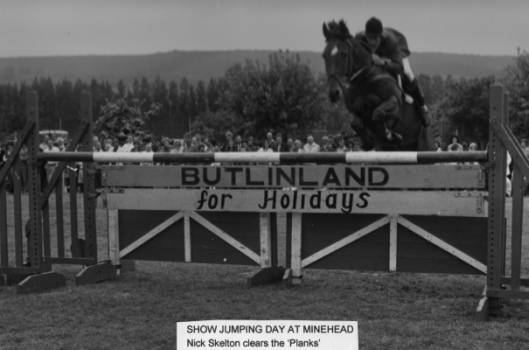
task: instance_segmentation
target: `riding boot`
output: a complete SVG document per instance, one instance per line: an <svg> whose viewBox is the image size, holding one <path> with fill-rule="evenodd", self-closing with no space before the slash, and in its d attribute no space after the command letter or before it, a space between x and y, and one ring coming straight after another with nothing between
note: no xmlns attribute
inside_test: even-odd
<svg viewBox="0 0 529 350"><path fill-rule="evenodd" d="M423 93L418 83L417 78L412 81L408 81L406 85L406 92L411 95L414 100L417 112L419 116L420 120L424 127L430 126L430 121L428 108L425 104L425 101Z"/></svg>

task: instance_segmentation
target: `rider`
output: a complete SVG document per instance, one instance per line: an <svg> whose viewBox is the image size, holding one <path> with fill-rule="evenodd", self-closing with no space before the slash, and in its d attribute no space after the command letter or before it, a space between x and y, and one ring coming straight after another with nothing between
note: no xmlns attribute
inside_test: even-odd
<svg viewBox="0 0 529 350"><path fill-rule="evenodd" d="M368 43L373 53L373 60L374 64L384 67L387 71L398 79L402 79L402 87L405 93L409 94L413 99L421 120L424 126L429 126L428 109L425 104L424 97L417 80L412 72L408 57L411 53L408 47L406 37L396 30L388 27L384 28L381 21L375 17L371 17L366 23L365 28L365 32L361 32L356 35L357 38Z"/></svg>

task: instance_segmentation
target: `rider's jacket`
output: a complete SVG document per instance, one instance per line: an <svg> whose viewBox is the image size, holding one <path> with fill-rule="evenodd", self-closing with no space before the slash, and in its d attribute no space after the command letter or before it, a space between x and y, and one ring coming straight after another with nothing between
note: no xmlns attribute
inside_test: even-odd
<svg viewBox="0 0 529 350"><path fill-rule="evenodd" d="M404 74L402 59L409 56L411 53L408 47L407 41L404 35L398 31L392 28L385 27L382 34L380 45L374 53L387 61L385 68L392 74L396 76ZM367 38L364 32L360 32L354 36L357 39L367 43Z"/></svg>

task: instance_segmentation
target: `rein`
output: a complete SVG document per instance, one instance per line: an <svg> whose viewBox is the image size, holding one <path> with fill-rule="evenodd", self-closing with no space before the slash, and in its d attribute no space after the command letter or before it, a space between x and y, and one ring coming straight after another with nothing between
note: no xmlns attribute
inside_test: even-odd
<svg viewBox="0 0 529 350"><path fill-rule="evenodd" d="M353 49L354 51L353 45L350 40L346 40L346 44L347 44L349 49L347 53L347 62L348 72L347 76L349 76L348 81L350 84L354 82L360 75L373 66L373 63L372 60L370 65L366 65L360 68L355 71L354 62L354 60L352 65L351 62L351 56L354 56ZM349 71L350 68L350 73Z"/></svg>

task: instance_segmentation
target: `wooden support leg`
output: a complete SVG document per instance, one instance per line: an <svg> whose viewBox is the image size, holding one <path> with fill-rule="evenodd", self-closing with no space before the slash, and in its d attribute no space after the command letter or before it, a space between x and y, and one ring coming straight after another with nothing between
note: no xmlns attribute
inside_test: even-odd
<svg viewBox="0 0 529 350"><path fill-rule="evenodd" d="M301 254L302 242L302 236L301 227L302 213L292 213L292 223L291 258L291 274L289 277L289 284L293 285L297 285L301 284L302 272L302 258Z"/></svg>
<svg viewBox="0 0 529 350"><path fill-rule="evenodd" d="M274 267L269 267L260 269L256 274L252 276L247 279L247 283L248 287L252 287L256 286L269 284L281 282L285 273L285 268L276 266Z"/></svg>
<svg viewBox="0 0 529 350"><path fill-rule="evenodd" d="M75 277L75 281L76 285L80 285L91 284L111 280L115 280L117 276L117 268L110 261L106 261L93 265L87 266L80 271Z"/></svg>
<svg viewBox="0 0 529 350"><path fill-rule="evenodd" d="M486 294L487 287L485 286L484 291L483 289L482 297L479 302L476 311L476 315L477 319L484 321L487 321L489 317L489 299Z"/></svg>
<svg viewBox="0 0 529 350"><path fill-rule="evenodd" d="M27 277L23 280L17 285L16 290L18 294L23 294L47 291L58 288L66 286L66 279L63 275L53 271L46 272L32 275Z"/></svg>
<svg viewBox="0 0 529 350"><path fill-rule="evenodd" d="M285 266L274 266L272 257L273 251L271 236L271 222L269 213L260 213L260 245L261 269L255 274L247 279L247 283L248 287L251 287L281 282L285 272Z"/></svg>

